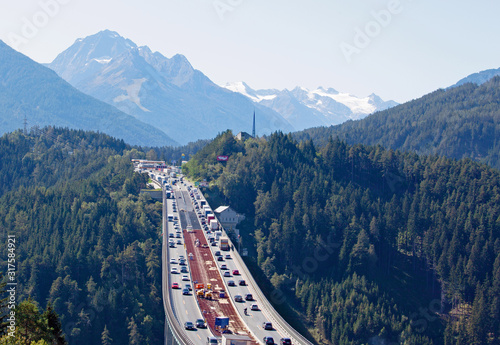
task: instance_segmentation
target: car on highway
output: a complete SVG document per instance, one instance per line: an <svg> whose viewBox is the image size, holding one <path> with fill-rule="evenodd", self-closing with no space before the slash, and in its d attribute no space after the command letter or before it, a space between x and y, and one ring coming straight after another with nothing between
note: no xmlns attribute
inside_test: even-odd
<svg viewBox="0 0 500 345"><path fill-rule="evenodd" d="M176 243L179 245L182 245L182 240L180 239L178 239Z"/></svg>
<svg viewBox="0 0 500 345"><path fill-rule="evenodd" d="M240 275L239 271L237 270L233 270L232 274L235 275Z"/></svg>
<svg viewBox="0 0 500 345"><path fill-rule="evenodd" d="M220 268L222 270L227 270L228 269L226 264L222 264Z"/></svg>
<svg viewBox="0 0 500 345"><path fill-rule="evenodd" d="M197 319L195 322L196 327L199 328L207 328L207 326L204 320L205 319Z"/></svg>
<svg viewBox="0 0 500 345"><path fill-rule="evenodd" d="M224 273L224 277L231 277L231 273L229 271L225 271Z"/></svg>
<svg viewBox="0 0 500 345"><path fill-rule="evenodd" d="M292 345L291 339L289 338L281 338L280 341L280 345Z"/></svg>
<svg viewBox="0 0 500 345"><path fill-rule="evenodd" d="M211 246L215 246L214 247L218 246L218 243L215 241L211 243Z"/></svg>
<svg viewBox="0 0 500 345"><path fill-rule="evenodd" d="M231 255L230 254L226 254L225 257L226 261L228 259L231 259Z"/></svg>
<svg viewBox="0 0 500 345"><path fill-rule="evenodd" d="M227 282L228 286L236 286L235 281L234 280L230 280Z"/></svg>
<svg viewBox="0 0 500 345"><path fill-rule="evenodd" d="M186 266L182 266L180 272L183 273L189 273L189 272Z"/></svg>
<svg viewBox="0 0 500 345"><path fill-rule="evenodd" d="M174 234L173 233L169 233L169 237L172 238L174 237Z"/></svg>
<svg viewBox="0 0 500 345"><path fill-rule="evenodd" d="M186 288L185 287L182 291L182 294L185 295L189 295L190 294L190 290Z"/></svg>
<svg viewBox="0 0 500 345"><path fill-rule="evenodd" d="M246 295L245 293L245 300L249 301L253 301L254 299L253 300L253 295L251 293L247 293Z"/></svg>
<svg viewBox="0 0 500 345"><path fill-rule="evenodd" d="M234 299L236 303L237 302L243 302L243 297L240 295L235 295Z"/></svg>
<svg viewBox="0 0 500 345"><path fill-rule="evenodd" d="M182 265L186 265L186 260L184 259L179 261L179 265L184 266Z"/></svg>
<svg viewBox="0 0 500 345"><path fill-rule="evenodd" d="M194 330L195 328L193 323L189 321L186 321L184 324L184 328L187 330Z"/></svg>
<svg viewBox="0 0 500 345"><path fill-rule="evenodd" d="M185 259L184 255L179 255L179 262L181 260L185 260Z"/></svg>
<svg viewBox="0 0 500 345"><path fill-rule="evenodd" d="M175 258L171 258L170 260L170 264L177 264L177 260Z"/></svg>
<svg viewBox="0 0 500 345"><path fill-rule="evenodd" d="M184 287L185 288L191 291L192 291L192 287L191 284L185 284Z"/></svg>
<svg viewBox="0 0 500 345"><path fill-rule="evenodd" d="M174 231L176 231L176 233L181 233L182 231L178 228Z"/></svg>
<svg viewBox="0 0 500 345"><path fill-rule="evenodd" d="M250 309L254 311L258 311L259 309L258 305L256 304L252 304L250 308Z"/></svg>
<svg viewBox="0 0 500 345"><path fill-rule="evenodd" d="M187 275L183 275L182 277L182 281L189 281L190 280L188 276Z"/></svg>
<svg viewBox="0 0 500 345"><path fill-rule="evenodd" d="M172 267L171 270L171 274L178 274L179 273L177 267Z"/></svg>
<svg viewBox="0 0 500 345"><path fill-rule="evenodd" d="M172 283L171 288L174 289L179 289L180 287L178 283Z"/></svg>
<svg viewBox="0 0 500 345"><path fill-rule="evenodd" d="M175 243L173 242L169 242L169 247L171 248L175 248Z"/></svg>
<svg viewBox="0 0 500 345"><path fill-rule="evenodd" d="M267 322L263 322L262 324L262 328L265 330L273 330L273 327L271 322L265 321Z"/></svg>
<svg viewBox="0 0 500 345"><path fill-rule="evenodd" d="M221 252L220 251L216 251L214 255L217 256L221 256Z"/></svg>
<svg viewBox="0 0 500 345"><path fill-rule="evenodd" d="M182 235L179 233L177 233L176 236L176 238L182 238Z"/></svg>
<svg viewBox="0 0 500 345"><path fill-rule="evenodd" d="M211 337L207 337L207 339L206 344L209 345L217 345L218 343L218 339L216 337L210 336Z"/></svg>
<svg viewBox="0 0 500 345"><path fill-rule="evenodd" d="M269 345L274 345L275 343L273 337L267 336L263 338L263 340L264 344Z"/></svg>
<svg viewBox="0 0 500 345"><path fill-rule="evenodd" d="M219 261L224 261L224 258L222 256L218 256L217 259Z"/></svg>
<svg viewBox="0 0 500 345"><path fill-rule="evenodd" d="M246 281L244 280L239 280L238 285L242 286L246 286Z"/></svg>

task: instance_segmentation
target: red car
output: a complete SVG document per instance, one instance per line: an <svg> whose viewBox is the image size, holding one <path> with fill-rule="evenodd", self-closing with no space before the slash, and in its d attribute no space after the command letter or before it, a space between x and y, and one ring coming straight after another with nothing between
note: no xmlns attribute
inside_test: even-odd
<svg viewBox="0 0 500 345"><path fill-rule="evenodd" d="M240 274L238 270L233 270L232 274L235 275L239 275Z"/></svg>
<svg viewBox="0 0 500 345"><path fill-rule="evenodd" d="M172 283L172 289L180 289L180 287L178 283Z"/></svg>

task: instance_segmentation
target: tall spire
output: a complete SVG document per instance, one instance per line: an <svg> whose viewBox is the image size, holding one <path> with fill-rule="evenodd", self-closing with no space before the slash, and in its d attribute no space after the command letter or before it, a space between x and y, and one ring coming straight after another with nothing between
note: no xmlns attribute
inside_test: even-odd
<svg viewBox="0 0 500 345"><path fill-rule="evenodd" d="M23 130L25 135L27 135L27 118L25 113L24 118L23 124L24 126Z"/></svg>
<svg viewBox="0 0 500 345"><path fill-rule="evenodd" d="M252 137L256 138L255 137L255 110L254 108L253 118L253 122Z"/></svg>

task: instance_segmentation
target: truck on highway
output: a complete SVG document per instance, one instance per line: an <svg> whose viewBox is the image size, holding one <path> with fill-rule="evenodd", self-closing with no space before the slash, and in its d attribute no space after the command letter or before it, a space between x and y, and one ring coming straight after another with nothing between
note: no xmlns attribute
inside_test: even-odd
<svg viewBox="0 0 500 345"><path fill-rule="evenodd" d="M221 345L249 345L253 344L253 343L252 339L247 336L241 335L223 334L222 336L222 340Z"/></svg>
<svg viewBox="0 0 500 345"><path fill-rule="evenodd" d="M211 220L215 220L215 216L211 213L206 216L207 222L209 225L211 221Z"/></svg>
<svg viewBox="0 0 500 345"><path fill-rule="evenodd" d="M218 222L217 220L213 219L212 218L209 222L210 226L209 224L210 230L214 231L218 230L219 227Z"/></svg>
<svg viewBox="0 0 500 345"><path fill-rule="evenodd" d="M222 237L224 238L220 238L220 242L219 246L220 250L227 251L229 250L229 239L226 237Z"/></svg>

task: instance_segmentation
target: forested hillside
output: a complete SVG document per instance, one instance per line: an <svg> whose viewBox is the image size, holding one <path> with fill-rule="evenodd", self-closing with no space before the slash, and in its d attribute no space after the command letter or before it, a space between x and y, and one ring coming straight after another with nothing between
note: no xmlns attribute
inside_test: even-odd
<svg viewBox="0 0 500 345"><path fill-rule="evenodd" d="M160 344L163 340L164 313L161 298L161 240L161 206L138 192L146 186L147 176L134 173L130 158L141 158L145 155L119 141L100 134L49 127L27 135L17 132L0 137L0 226L3 234L14 234L16 239L17 277L17 300L21 301L31 297L43 311L49 302L60 317L61 327L69 344L121 344Z"/></svg>
<svg viewBox="0 0 500 345"><path fill-rule="evenodd" d="M219 192L238 211L246 214L250 224L242 224L243 237L247 247L252 240L255 254L253 258L266 278L261 284L278 306L284 299L291 308L296 309L320 344L500 344L500 173L496 170L469 160L456 161L436 156L418 156L413 153L402 153L377 146L349 145L339 140L330 140L321 148L315 147L311 141L295 142L290 135L275 134L264 140L236 141L230 131L221 135L194 156L184 169L194 179L210 179L213 192ZM231 155L227 163L218 163L214 157L219 154ZM285 299L272 298L283 295Z"/></svg>
<svg viewBox="0 0 500 345"><path fill-rule="evenodd" d="M415 152L419 154L435 154L457 159L467 157L500 169L500 100L500 77L495 77L488 82L479 86L470 83L454 88L436 91L421 98L372 115L358 121L349 121L339 126L311 128L294 134L294 138L301 140L312 139L316 145L326 145L329 137L338 137L350 144L356 144L381 145L386 148Z"/></svg>

